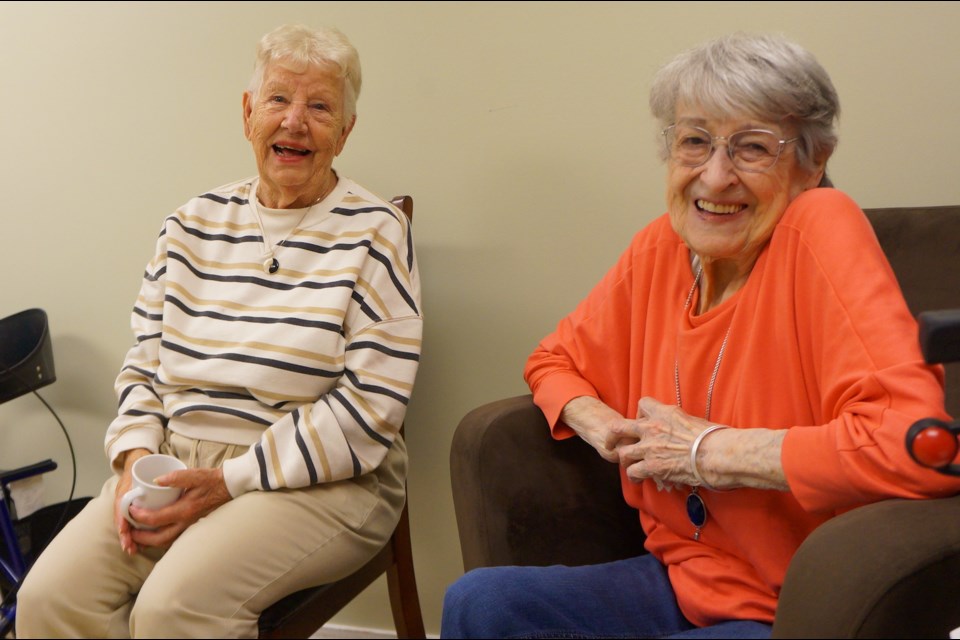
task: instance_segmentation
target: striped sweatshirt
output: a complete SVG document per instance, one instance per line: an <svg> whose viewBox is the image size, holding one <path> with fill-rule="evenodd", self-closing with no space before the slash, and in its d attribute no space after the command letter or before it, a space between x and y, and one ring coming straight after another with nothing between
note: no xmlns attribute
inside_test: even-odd
<svg viewBox="0 0 960 640"><path fill-rule="evenodd" d="M300 487L358 476L377 468L399 433L418 367L422 332L419 277L409 222L401 211L345 177L324 200L313 206L295 230L274 250L281 268L271 275L263 266L264 243L254 204L255 178L232 183L193 198L165 220L130 318L135 339L115 383L120 408L105 437L105 451L115 469L120 453L137 447L157 451L167 429L190 438L248 446L246 453L223 463L224 478L232 497L248 491Z"/></svg>

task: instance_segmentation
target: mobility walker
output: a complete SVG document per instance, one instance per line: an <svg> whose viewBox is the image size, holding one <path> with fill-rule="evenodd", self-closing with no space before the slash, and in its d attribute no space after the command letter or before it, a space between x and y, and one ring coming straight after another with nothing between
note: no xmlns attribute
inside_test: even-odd
<svg viewBox="0 0 960 640"><path fill-rule="evenodd" d="M57 463L50 458L30 465L9 470L0 470L0 531L4 541L0 548L0 638L5 638L12 631L16 613L16 593L32 563L53 536L67 520L75 515L90 498L73 499L73 488L67 502L47 506L19 520L9 486L12 483L57 469ZM56 381L52 349L46 313L40 309L29 309L0 320L0 404L33 392L56 417L55 413L36 390ZM76 465L74 460L73 487L76 483ZM73 448L65 429L72 456Z"/></svg>
<svg viewBox="0 0 960 640"><path fill-rule="evenodd" d="M960 476L960 465L956 462L960 447L958 440L960 433L960 419L947 422L931 418L925 418L914 423L907 433L906 442L907 449L912 458L919 464L947 475ZM960 309L940 311L932 311L921 313L918 318L920 323L920 343L924 358L929 363L950 363L960 361Z"/></svg>

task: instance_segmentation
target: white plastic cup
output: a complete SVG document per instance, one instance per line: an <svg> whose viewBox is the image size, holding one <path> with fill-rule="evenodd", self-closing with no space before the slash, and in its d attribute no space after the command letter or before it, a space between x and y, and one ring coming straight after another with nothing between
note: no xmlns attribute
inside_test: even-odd
<svg viewBox="0 0 960 640"><path fill-rule="evenodd" d="M182 470L187 468L183 462L172 456L164 454L151 454L142 457L135 461L132 467L132 488L125 493L121 500L121 508L125 518L135 527L139 529L153 529L135 521L129 513L129 509L132 504L144 509L153 510L159 509L173 503L180 497L181 489L177 487L165 487L155 484L156 479L173 471Z"/></svg>

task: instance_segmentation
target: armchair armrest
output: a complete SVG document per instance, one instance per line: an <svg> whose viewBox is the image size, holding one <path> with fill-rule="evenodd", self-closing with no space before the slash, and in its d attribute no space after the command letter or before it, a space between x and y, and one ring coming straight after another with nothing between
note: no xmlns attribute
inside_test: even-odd
<svg viewBox="0 0 960 640"><path fill-rule="evenodd" d="M606 462L579 437L561 441L553 440L544 416L529 394L492 402L473 410L462 419L453 437L450 462L453 497L465 571L482 566L567 564L578 565L610 561L642 554L644 537L637 513L623 499L617 465Z"/></svg>
<svg viewBox="0 0 960 640"><path fill-rule="evenodd" d="M644 538L636 512L623 502L617 466L606 462L578 437L558 442L552 438L543 415L528 395L494 401L469 412L460 422L453 437L450 462L453 497L465 571L482 566L598 563L640 555ZM949 631L960 626L960 496L933 500L889 500L856 509L827 521L806 539L790 564L780 596L773 632L774 638L915 637L948 637Z"/></svg>
<svg viewBox="0 0 960 640"><path fill-rule="evenodd" d="M933 637L948 638L950 630L960 627L960 608L957 595L960 591L960 496L931 500L889 500L852 510L824 523L804 541L790 564L781 593L773 633L774 638L855 638L878 637L898 638Z"/></svg>

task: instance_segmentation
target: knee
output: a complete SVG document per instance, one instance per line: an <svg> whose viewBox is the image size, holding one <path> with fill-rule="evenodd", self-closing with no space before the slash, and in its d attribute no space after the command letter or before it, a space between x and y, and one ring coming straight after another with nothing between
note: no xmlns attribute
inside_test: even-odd
<svg viewBox="0 0 960 640"><path fill-rule="evenodd" d="M470 571L448 587L445 594L442 611L441 638L492 638L501 635L491 626L504 614L504 608L510 604L503 596L501 574L504 568L483 568Z"/></svg>
<svg viewBox="0 0 960 640"><path fill-rule="evenodd" d="M49 609L53 603L53 598L49 595L61 592L51 584L44 584L42 578L31 572L27 576L17 592L17 613L16 620L18 637L31 637L35 636L33 628L36 621L48 619L51 613Z"/></svg>
<svg viewBox="0 0 960 640"><path fill-rule="evenodd" d="M46 617L48 613L56 609L60 601L71 596L71 589L64 589L64 582L69 579L67 568L61 567L49 562L45 556L41 556L26 575L17 592L17 602L18 620L27 617Z"/></svg>
<svg viewBox="0 0 960 640"><path fill-rule="evenodd" d="M257 614L245 607L229 584L223 584L218 580L204 580L202 576L187 572L183 575L164 576L165 580L158 580L154 574L148 577L136 598L129 616L129 634L135 638L203 638L226 637L256 637Z"/></svg>
<svg viewBox="0 0 960 640"><path fill-rule="evenodd" d="M50 572L31 570L20 585L16 595L16 637L26 638L31 637L54 637L51 630L56 629L57 621L63 619L67 611L77 608L78 603L82 609L82 603L72 602L72 590L64 588L63 580Z"/></svg>
<svg viewBox="0 0 960 640"><path fill-rule="evenodd" d="M181 601L183 594L174 589L158 588L157 584L148 578L137 595L130 612L129 625L129 631L132 637L176 637L171 630L179 628L181 619L190 612L186 601Z"/></svg>

